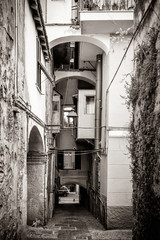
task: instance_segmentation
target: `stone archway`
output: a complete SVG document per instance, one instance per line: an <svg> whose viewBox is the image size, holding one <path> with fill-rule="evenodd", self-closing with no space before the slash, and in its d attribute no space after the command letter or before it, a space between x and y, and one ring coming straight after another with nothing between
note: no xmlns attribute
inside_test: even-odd
<svg viewBox="0 0 160 240"><path fill-rule="evenodd" d="M107 40L102 38L101 40L94 36L78 35L69 35L67 36L62 36L58 38L54 39L50 42L50 48L52 48L57 45L60 44L67 42L77 41L78 42L83 42L90 43L94 45L95 45L100 48L107 54L109 50L109 48L106 43L106 41Z"/></svg>
<svg viewBox="0 0 160 240"><path fill-rule="evenodd" d="M94 86L96 85L96 78L91 72L83 71L84 72L76 71L71 72L67 71L69 72L63 71L55 71L55 82L56 84L68 78L73 79L77 79L82 80L91 84Z"/></svg>
<svg viewBox="0 0 160 240"><path fill-rule="evenodd" d="M31 131L30 133L29 140L29 152L43 152L43 143L41 135L37 127L35 126L34 126Z"/></svg>
<svg viewBox="0 0 160 240"><path fill-rule="evenodd" d="M46 195L45 190L46 180L45 182L46 176L45 177L46 171L46 163L47 157L44 151L43 143L41 135L37 127L35 126L34 126L31 131L29 137L29 142L28 146L29 146L27 158L27 223L28 225L32 225L34 221L38 220L41 224L45 224L46 214L45 210L46 200Z"/></svg>

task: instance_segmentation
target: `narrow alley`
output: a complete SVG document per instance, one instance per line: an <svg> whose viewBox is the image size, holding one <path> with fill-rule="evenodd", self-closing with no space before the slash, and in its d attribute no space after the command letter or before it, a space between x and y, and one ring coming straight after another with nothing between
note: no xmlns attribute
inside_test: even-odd
<svg viewBox="0 0 160 240"><path fill-rule="evenodd" d="M9 0L0 0L0 240L122 240L160 240L160 60L160 0Z"/></svg>
<svg viewBox="0 0 160 240"><path fill-rule="evenodd" d="M46 240L54 240L52 239L69 240L73 239L82 240L93 240L91 239L100 240L109 240L107 239L114 240L132 240L132 234L131 230L107 230L102 226L98 220L94 218L92 214L83 207L78 204L65 204L61 205L57 208L53 218L49 221L47 225L43 227L34 227L28 226L27 235L27 240L39 240L37 239Z"/></svg>

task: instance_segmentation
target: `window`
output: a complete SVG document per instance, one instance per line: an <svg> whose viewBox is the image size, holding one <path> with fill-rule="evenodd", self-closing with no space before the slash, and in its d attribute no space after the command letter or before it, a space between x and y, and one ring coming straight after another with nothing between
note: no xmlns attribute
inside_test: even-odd
<svg viewBox="0 0 160 240"><path fill-rule="evenodd" d="M54 101L53 104L53 112L55 112L59 111L59 101Z"/></svg>
<svg viewBox="0 0 160 240"><path fill-rule="evenodd" d="M74 152L64 152L64 169L75 169L75 156Z"/></svg>
<svg viewBox="0 0 160 240"><path fill-rule="evenodd" d="M76 151L75 154L75 169L81 169L81 156L80 152Z"/></svg>
<svg viewBox="0 0 160 240"><path fill-rule="evenodd" d="M62 152L58 152L58 169L64 170L63 169L64 156Z"/></svg>
<svg viewBox="0 0 160 240"><path fill-rule="evenodd" d="M63 126L66 127L73 127L74 125L74 121L73 117L68 117L69 113L72 111L74 111L74 108L70 106L64 106L63 109Z"/></svg>
<svg viewBox="0 0 160 240"><path fill-rule="evenodd" d="M67 169L73 169L71 170L79 169L80 171L81 167L81 153L78 151L67 151L63 152L58 152L58 169L64 170Z"/></svg>
<svg viewBox="0 0 160 240"><path fill-rule="evenodd" d="M40 61L41 63L41 48L40 43L38 38L37 37L36 43L37 47L36 45L37 49L37 86L41 92L41 67L39 63Z"/></svg>
<svg viewBox="0 0 160 240"><path fill-rule="evenodd" d="M94 114L95 112L95 97L93 96L86 96L86 114Z"/></svg>
<svg viewBox="0 0 160 240"><path fill-rule="evenodd" d="M60 125L60 101L53 101L53 108L52 115L53 125Z"/></svg>

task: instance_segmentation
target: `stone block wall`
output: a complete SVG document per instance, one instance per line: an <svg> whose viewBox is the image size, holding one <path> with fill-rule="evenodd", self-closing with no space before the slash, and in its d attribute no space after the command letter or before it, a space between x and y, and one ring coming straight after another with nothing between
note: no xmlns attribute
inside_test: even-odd
<svg viewBox="0 0 160 240"><path fill-rule="evenodd" d="M107 229L131 229L133 225L133 218L132 207L130 206L113 206L108 206L107 209Z"/></svg>
<svg viewBox="0 0 160 240"><path fill-rule="evenodd" d="M105 196L101 195L101 196L96 192L92 189L89 189L88 192L88 198L89 206L88 208L91 213L92 213L95 218L99 219L99 221L103 224L106 229L107 229L107 200Z"/></svg>
<svg viewBox="0 0 160 240"><path fill-rule="evenodd" d="M28 225L32 225L35 220L40 220L42 226L45 222L45 204L44 200L45 196L45 169L46 167L44 163L27 163L27 176L28 182L27 180L28 189L28 193L27 210L28 208L27 215L27 223Z"/></svg>
<svg viewBox="0 0 160 240"><path fill-rule="evenodd" d="M0 239L21 239L21 234L25 240L25 233L26 206L25 208L26 196L25 188L26 184L26 146L25 142L26 134L25 126L26 122L26 116L21 110L17 110L14 105L15 97L15 0L5 0L7 1L0 0L0 72ZM20 76L19 81L20 86L24 80L23 75L24 70L22 65L19 71ZM21 1L21 11L23 11L23 1ZM22 13L21 20L23 23L23 12L19 12ZM20 58L23 58L23 52ZM22 36L23 32L21 32Z"/></svg>

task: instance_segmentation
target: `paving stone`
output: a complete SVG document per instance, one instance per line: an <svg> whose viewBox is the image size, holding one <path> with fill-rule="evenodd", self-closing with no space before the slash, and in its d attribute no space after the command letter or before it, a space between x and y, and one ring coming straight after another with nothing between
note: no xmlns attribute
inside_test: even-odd
<svg viewBox="0 0 160 240"><path fill-rule="evenodd" d="M98 240L96 239L101 239L105 240L103 239L109 240L107 239L113 240L111 239L118 240L131 240L132 238L132 234L131 230L110 230L106 231L96 231L91 232L92 239Z"/></svg>
<svg viewBox="0 0 160 240"><path fill-rule="evenodd" d="M59 227L54 227L53 225L53 229L52 227L53 231L57 231L61 230L61 229L60 225Z"/></svg>
<svg viewBox="0 0 160 240"><path fill-rule="evenodd" d="M53 235L52 233L52 235L44 234L40 237L42 238L46 238L44 239L49 238L57 238L58 234L57 235Z"/></svg>
<svg viewBox="0 0 160 240"><path fill-rule="evenodd" d="M27 240L38 240L43 238L37 237L27 237ZM52 238L52 240L53 240L53 239Z"/></svg>
<svg viewBox="0 0 160 240"><path fill-rule="evenodd" d="M77 228L75 227L66 227L62 226L61 229L62 230L77 230Z"/></svg>
<svg viewBox="0 0 160 240"><path fill-rule="evenodd" d="M45 227L39 227L35 228L29 227L27 231L28 233L28 240L132 240L132 234L131 230L107 230L101 225L99 221L92 216L87 210L82 207L64 206L60 208L55 213L53 219L51 219Z"/></svg>
<svg viewBox="0 0 160 240"><path fill-rule="evenodd" d="M56 227L60 226L61 227L69 227L71 225L67 224L62 224L64 223L61 224L60 222L59 224L55 224Z"/></svg>
<svg viewBox="0 0 160 240"><path fill-rule="evenodd" d="M86 237L76 237L76 240L88 240L90 238Z"/></svg>
<svg viewBox="0 0 160 240"><path fill-rule="evenodd" d="M43 233L46 234L46 233L49 234L53 234L53 230L45 229L43 230L41 230L42 235Z"/></svg>

